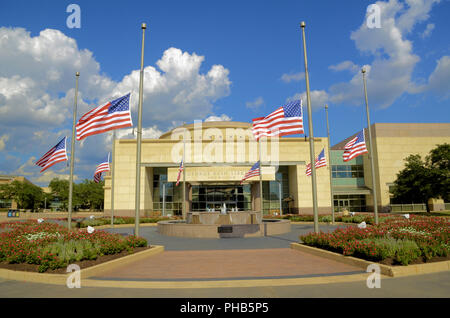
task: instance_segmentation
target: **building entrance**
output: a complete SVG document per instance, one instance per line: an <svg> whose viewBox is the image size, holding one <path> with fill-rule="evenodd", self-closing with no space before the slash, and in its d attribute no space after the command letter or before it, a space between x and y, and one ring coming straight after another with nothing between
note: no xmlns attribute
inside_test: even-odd
<svg viewBox="0 0 450 318"><path fill-rule="evenodd" d="M192 189L192 210L195 211L213 212L211 211L219 212L225 202L228 211L237 208L238 211L247 211L251 209L251 200L250 185L194 185Z"/></svg>

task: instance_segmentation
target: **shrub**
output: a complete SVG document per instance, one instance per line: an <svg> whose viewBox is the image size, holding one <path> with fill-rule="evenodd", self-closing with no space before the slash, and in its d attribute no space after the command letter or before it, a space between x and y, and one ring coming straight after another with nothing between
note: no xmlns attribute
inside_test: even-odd
<svg viewBox="0 0 450 318"><path fill-rule="evenodd" d="M347 255L352 255L366 259L379 261L387 258L391 258L395 261L401 264L406 265L418 258L422 257L428 260L435 256L448 256L450 252L449 236L450 232L449 222L449 218L437 218L410 216L410 219L405 219L401 217L392 217L386 218L385 222L362 229L355 227L340 228L330 233L310 233L299 237L304 244L330 250ZM347 221L358 222L362 220L354 217L347 216L341 218ZM364 216L369 220L372 216ZM356 217L363 217L363 215L359 215Z"/></svg>
<svg viewBox="0 0 450 318"><path fill-rule="evenodd" d="M421 256L421 251L420 249L414 241L406 240L404 240L399 242L399 247L396 254L395 259L403 265L408 265L411 261L415 260Z"/></svg>
<svg viewBox="0 0 450 318"><path fill-rule="evenodd" d="M54 269L66 266L71 262L86 260L92 260L104 254L114 254L122 252L124 250L132 251L133 247L147 246L147 241L143 238L131 236L124 238L118 234L113 234L102 231L96 231L90 234L85 230L78 230L68 231L65 227L52 223L44 223L38 224L34 221L28 221L24 222L13 222L3 225L10 230L0 233L0 261L6 261L9 263L22 263L35 264L39 265L38 272L44 272L49 268Z"/></svg>
<svg viewBox="0 0 450 318"><path fill-rule="evenodd" d="M319 222L326 222L331 223L332 221L332 216L330 215L325 215L327 216L323 216L319 217Z"/></svg>

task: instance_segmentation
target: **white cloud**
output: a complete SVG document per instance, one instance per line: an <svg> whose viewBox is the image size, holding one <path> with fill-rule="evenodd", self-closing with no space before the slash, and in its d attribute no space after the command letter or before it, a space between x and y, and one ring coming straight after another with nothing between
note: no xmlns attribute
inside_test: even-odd
<svg viewBox="0 0 450 318"><path fill-rule="evenodd" d="M6 143L9 139L9 135L5 134L6 135L0 136L0 151L4 150L6 145Z"/></svg>
<svg viewBox="0 0 450 318"><path fill-rule="evenodd" d="M216 116L212 115L208 117L204 120L205 122L218 121L231 121L232 119L232 118L225 114L220 115L222 116Z"/></svg>
<svg viewBox="0 0 450 318"><path fill-rule="evenodd" d="M252 109L252 110L256 110L260 108L264 103L264 99L261 97L259 97L254 100L255 101L246 102L246 107Z"/></svg>
<svg viewBox="0 0 450 318"><path fill-rule="evenodd" d="M329 97L328 93L324 90L312 90L311 92L310 90L311 104L312 111L323 108L329 101ZM302 99L303 111L305 114L307 110L307 99L306 92L301 92L303 93L298 93L291 97L287 98L288 99L285 101L290 101Z"/></svg>
<svg viewBox="0 0 450 318"><path fill-rule="evenodd" d="M365 19L357 31L351 32L351 38L360 52L373 56L374 60L368 65L363 66L367 69L366 77L368 94L371 104L384 108L388 107L393 104L395 100L405 93L416 93L421 89L412 79L413 71L420 59L413 51L412 42L406 39L406 35L412 31L415 25L428 19L430 10L434 4L440 0L405 0L406 5L396 0L391 0L387 2L376 1L381 10L381 28L368 28ZM348 82L343 82L332 85L328 90L330 101L339 104L343 103L355 105L361 105L363 101L363 85L361 72L356 72ZM354 63L346 60L346 64L338 64L333 68L341 69L352 67Z"/></svg>
<svg viewBox="0 0 450 318"><path fill-rule="evenodd" d="M185 121L192 120L193 113L200 117L210 114L213 109L213 102L229 94L231 82L228 78L229 71L221 65L215 65L205 74L198 73L204 57L184 52L176 48L169 48L164 53L162 58L156 63L162 72L151 66L147 66L144 70L144 94L143 98L144 120L144 126L151 123L144 118L150 118L156 122ZM112 96L121 96L131 91L132 95L130 99L132 109L137 109L139 81L139 71L135 70L123 78L112 91Z"/></svg>
<svg viewBox="0 0 450 318"><path fill-rule="evenodd" d="M427 90L437 94L445 99L450 98L450 56L444 56L437 61L437 65L435 69L429 77L428 82Z"/></svg>
<svg viewBox="0 0 450 318"><path fill-rule="evenodd" d="M340 71L347 70L352 72L356 72L361 69L360 68L360 67L352 62L347 60L348 61L344 61L338 64L329 66L329 70L330 69L334 71Z"/></svg>
<svg viewBox="0 0 450 318"><path fill-rule="evenodd" d="M430 36L435 27L435 25L431 23L430 23L428 24L427 24L426 28L422 34L421 35L422 38L426 38Z"/></svg>
<svg viewBox="0 0 450 318"><path fill-rule="evenodd" d="M288 83L292 81L299 81L305 78L305 73L303 72L297 72L299 73L294 73L288 74L286 73L281 76L281 80L285 82L286 83Z"/></svg>
<svg viewBox="0 0 450 318"><path fill-rule="evenodd" d="M45 29L36 36L22 28L10 28L0 27L0 137L0 148L7 154L11 151L38 158L59 140L64 135L71 137L72 116L74 99L75 73L80 71L78 101L78 118L94 107L131 92L130 104L132 112L133 122L137 124L137 109L139 85L139 70L132 71L120 80L114 81L100 72L100 65L95 59L91 51L79 49L76 41L57 30ZM171 122L181 122L191 120L193 112L201 118L213 113L214 102L230 93L229 71L221 65L214 65L204 72L199 72L206 57L192 53L184 52L176 48L168 48L154 66L145 66L144 77L143 132L143 138L158 138ZM90 176L91 170L111 147L111 138L108 133L87 138L83 144L76 143L76 174ZM21 171L26 172L24 162L1 160L0 171ZM50 174L40 175L37 167L28 165L26 169L30 169L36 177L31 177L40 182L49 178ZM131 130L123 129L118 135L130 135Z"/></svg>

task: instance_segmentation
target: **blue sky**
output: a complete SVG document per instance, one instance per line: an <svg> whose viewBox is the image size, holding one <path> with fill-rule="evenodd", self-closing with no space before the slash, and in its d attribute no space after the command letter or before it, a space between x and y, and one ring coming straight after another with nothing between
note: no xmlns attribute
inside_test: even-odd
<svg viewBox="0 0 450 318"><path fill-rule="evenodd" d="M360 67L367 67L368 95L372 122L449 122L450 42L448 37L450 8L449 0L373 1L349 0L344 2L332 1L78 1L4 1L0 5L0 174L20 174L40 185L47 185L51 178L68 176L66 164L59 164L42 175L33 163L64 135L71 136L74 72L80 70L80 96L78 118L88 110L123 93L132 92L133 121L137 122L137 96L141 41L140 23L146 22L148 26L145 45L144 136L154 137L183 122L217 117L227 120L250 122L253 117L265 116L288 100L305 95L304 64L300 21L306 21L306 35L314 130L314 136L326 136L324 104L328 103L332 145L366 126L366 121ZM96 165L104 159L111 147L110 136L93 136L77 147L75 170L77 181L91 177ZM81 28L68 28L66 7L72 3L79 4L81 11ZM367 28L367 7L375 3L380 9L380 28Z"/></svg>

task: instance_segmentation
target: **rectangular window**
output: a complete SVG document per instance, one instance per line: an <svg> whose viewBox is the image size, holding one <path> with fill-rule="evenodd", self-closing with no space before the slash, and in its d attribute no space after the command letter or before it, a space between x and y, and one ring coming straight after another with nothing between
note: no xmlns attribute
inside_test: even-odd
<svg viewBox="0 0 450 318"><path fill-rule="evenodd" d="M167 182L167 168L159 167L154 167L153 170L153 207L154 211L163 211L163 202L165 202L165 213L168 214L169 213L177 215L181 215L183 209L178 207L182 206L182 186L175 186L175 182Z"/></svg>
<svg viewBox="0 0 450 318"><path fill-rule="evenodd" d="M340 212L346 209L350 212L366 212L366 202L365 195L334 195L334 209L336 212Z"/></svg>
<svg viewBox="0 0 450 318"><path fill-rule="evenodd" d="M363 165L333 165L332 168L332 178L364 178L364 172Z"/></svg>

